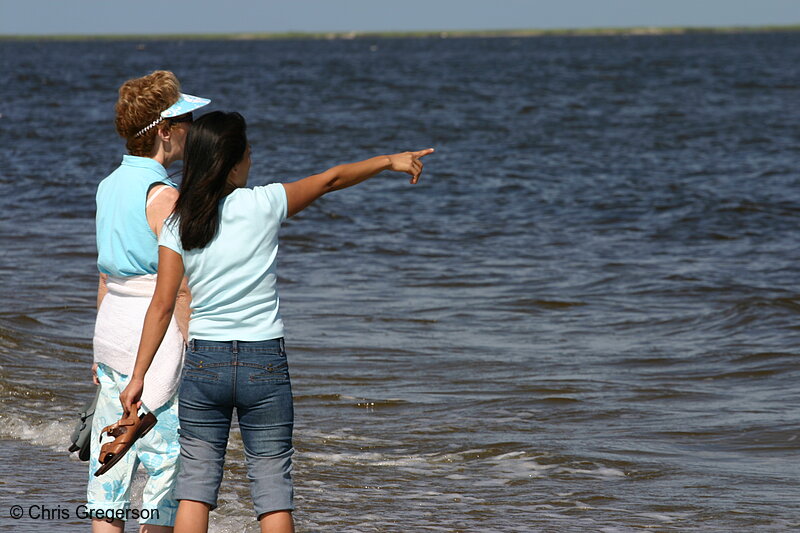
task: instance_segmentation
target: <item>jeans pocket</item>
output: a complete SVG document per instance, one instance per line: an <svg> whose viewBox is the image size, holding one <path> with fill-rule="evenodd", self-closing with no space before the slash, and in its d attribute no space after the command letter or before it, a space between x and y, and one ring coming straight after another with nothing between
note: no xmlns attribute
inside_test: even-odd
<svg viewBox="0 0 800 533"><path fill-rule="evenodd" d="M249 377L249 382L262 382L281 383L289 381L288 363L284 358L280 358L262 365L254 366L251 370Z"/></svg>
<svg viewBox="0 0 800 533"><path fill-rule="evenodd" d="M183 379L190 381L197 381L211 383L219 381L220 377L218 372L219 364L209 365L203 360L203 353L196 351L186 350L183 374Z"/></svg>

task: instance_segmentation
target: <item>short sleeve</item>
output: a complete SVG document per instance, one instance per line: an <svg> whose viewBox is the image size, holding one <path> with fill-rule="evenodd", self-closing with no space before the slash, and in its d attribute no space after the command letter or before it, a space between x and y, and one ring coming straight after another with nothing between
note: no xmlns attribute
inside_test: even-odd
<svg viewBox="0 0 800 533"><path fill-rule="evenodd" d="M174 219L170 218L163 224L161 233L158 242L159 246L164 246L182 255L183 255L183 251L179 235L179 231L177 221Z"/></svg>
<svg viewBox="0 0 800 533"><path fill-rule="evenodd" d="M285 189L281 183L274 183L264 186L253 187L253 190L260 205L272 215L279 223L284 221L287 217L288 211L288 202Z"/></svg>

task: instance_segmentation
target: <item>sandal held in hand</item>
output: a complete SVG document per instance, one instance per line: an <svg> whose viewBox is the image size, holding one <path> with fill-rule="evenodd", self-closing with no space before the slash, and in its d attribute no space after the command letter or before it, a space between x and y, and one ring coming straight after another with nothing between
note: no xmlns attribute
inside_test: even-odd
<svg viewBox="0 0 800 533"><path fill-rule="evenodd" d="M149 412L140 417L136 409L132 409L127 417L123 417L117 422L104 428L99 436L101 440L104 433L116 438L113 442L108 442L101 447L99 461L102 465L93 475L99 476L105 473L119 461L131 447L137 439L147 434L157 422L156 416Z"/></svg>

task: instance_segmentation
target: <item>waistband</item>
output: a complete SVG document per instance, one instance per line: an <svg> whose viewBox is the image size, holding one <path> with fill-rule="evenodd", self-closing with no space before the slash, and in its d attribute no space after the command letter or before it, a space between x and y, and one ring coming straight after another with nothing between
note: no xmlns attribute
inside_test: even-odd
<svg viewBox="0 0 800 533"><path fill-rule="evenodd" d="M157 277L156 273L143 275L126 277L118 277L110 276L107 278L106 285L110 293L125 296L132 296L151 297L154 293Z"/></svg>
<svg viewBox="0 0 800 533"><path fill-rule="evenodd" d="M285 351L285 346L284 337L259 341L215 341L199 339L189 339L188 346L191 351L195 351L197 349L227 351L234 353L245 352L266 352Z"/></svg>

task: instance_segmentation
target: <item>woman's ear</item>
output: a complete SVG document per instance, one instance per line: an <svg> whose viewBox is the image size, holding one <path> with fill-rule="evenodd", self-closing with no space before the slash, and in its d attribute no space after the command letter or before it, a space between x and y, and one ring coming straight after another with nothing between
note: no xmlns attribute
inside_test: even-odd
<svg viewBox="0 0 800 533"><path fill-rule="evenodd" d="M165 143L169 143L171 136L171 130L168 123L165 122L159 125L157 134L160 139Z"/></svg>

